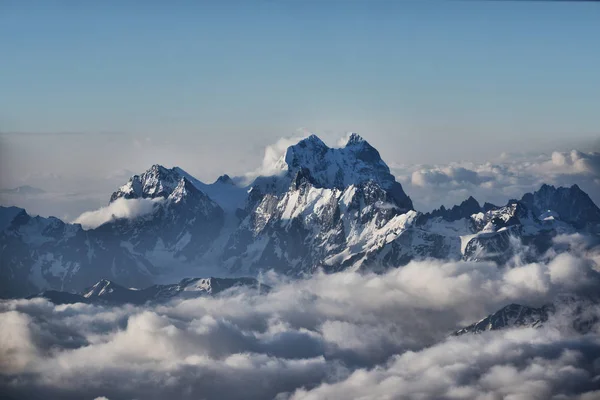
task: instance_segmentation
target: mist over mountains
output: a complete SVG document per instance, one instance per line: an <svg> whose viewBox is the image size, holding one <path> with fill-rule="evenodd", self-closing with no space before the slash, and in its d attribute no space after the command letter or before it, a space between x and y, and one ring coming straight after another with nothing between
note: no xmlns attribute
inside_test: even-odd
<svg viewBox="0 0 600 400"><path fill-rule="evenodd" d="M71 223L52 217L31 216L24 208L0 206L0 308L3 329L0 335L0 390L10 398L96 398L274 398L278 399L373 398L475 399L498 398L592 399L600 397L600 306L600 209L578 183L559 186L541 183L534 191L524 192L502 204L478 200L475 192L456 204L424 212L415 210L418 199L405 188L431 184L442 188L463 181L484 183L502 180L459 170L420 170L412 173L410 184L397 179L375 148L355 133L333 148L314 135L293 143L261 169L262 175L242 178L223 175L212 183L204 183L179 167L151 166L106 195L106 206L82 214ZM590 158L576 155L564 163L590 168Z"/></svg>
<svg viewBox="0 0 600 400"><path fill-rule="evenodd" d="M32 217L19 208L2 208L2 292L3 297L26 296L44 290L80 291L102 279L109 279L130 287L148 286L155 283L170 283L191 276L255 276L258 272L272 270L291 276L308 276L320 269L329 272L345 270L382 270L427 258L506 262L514 253L512 241L516 240L528 247L525 258L532 262L549 250L555 237L579 233L597 235L600 221L600 210L579 186L560 188L544 184L536 191L502 205L480 204L473 196L450 209L443 207L428 213L419 213L375 148L357 134L350 134L341 148L330 148L314 134L288 147L269 176L259 176L245 187L225 175L210 184L203 183L178 167L169 169L156 164L140 175L135 175L113 193L107 206L81 215L72 225L55 218Z"/></svg>

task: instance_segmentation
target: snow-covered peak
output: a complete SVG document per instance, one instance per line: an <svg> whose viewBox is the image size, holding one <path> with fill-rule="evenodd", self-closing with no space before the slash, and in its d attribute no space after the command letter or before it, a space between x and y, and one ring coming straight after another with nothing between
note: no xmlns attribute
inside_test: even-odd
<svg viewBox="0 0 600 400"><path fill-rule="evenodd" d="M232 212L243 206L247 193L247 188L237 186L232 178L227 175L223 175L212 184L207 184L197 179L187 172L179 167L168 169L160 165L154 165L142 174L131 177L127 183L119 188L111 197L111 202L119 198L154 198L159 197L170 198L178 203L186 195L194 189L206 196L217 204L223 209Z"/></svg>
<svg viewBox="0 0 600 400"><path fill-rule="evenodd" d="M345 147L359 145L367 142L358 134L356 133L350 133L346 142Z"/></svg>
<svg viewBox="0 0 600 400"><path fill-rule="evenodd" d="M135 175L129 179L127 183L119 188L111 197L111 202L119 198L124 198L128 199L137 198L149 198L166 197L178 186L181 175L174 169L168 169L160 165L156 164L140 175Z"/></svg>
<svg viewBox="0 0 600 400"><path fill-rule="evenodd" d="M185 177L181 177L177 186L171 193L168 197L169 202L179 203L186 197L190 191L198 191Z"/></svg>
<svg viewBox="0 0 600 400"><path fill-rule="evenodd" d="M374 182L387 192L395 206L404 211L414 208L412 203L381 158L377 150L359 135L353 132L349 136L345 146L341 148L330 148L317 136L313 134L288 148L277 164L281 166L281 173L271 177L258 177L251 187L262 193L273 192L283 193L288 190L293 181L301 170L303 177L310 177L310 183L316 187L343 190L352 185L361 185L368 182ZM185 187L178 187L183 176L189 183L212 199L225 210L234 212L239 208L243 208L249 192L253 191L239 186L227 175L223 175L212 184L205 184L178 167L168 169L160 165L153 165L150 169L139 175L135 175L111 196L111 202L119 198L154 198L161 197L168 198L177 188L177 192L172 198L183 196Z"/></svg>
<svg viewBox="0 0 600 400"><path fill-rule="evenodd" d="M288 180L288 184L273 185L279 189L287 189L291 180L295 178L300 171L305 170L302 175L311 177L311 183L316 187L343 190L352 185L360 185L369 181L375 182L389 193L398 207L408 210L413 208L412 203L392 174L377 150L357 134L350 134L346 146L339 148L330 148L319 138L314 134L289 147L280 163L287 168L283 178ZM259 178L254 185L264 186L264 179Z"/></svg>

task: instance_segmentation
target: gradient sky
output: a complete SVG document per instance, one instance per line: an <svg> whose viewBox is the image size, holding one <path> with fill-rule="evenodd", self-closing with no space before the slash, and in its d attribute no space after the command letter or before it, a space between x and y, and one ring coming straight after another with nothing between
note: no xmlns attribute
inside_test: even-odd
<svg viewBox="0 0 600 400"><path fill-rule="evenodd" d="M2 179L6 184L25 174L45 173L102 174L125 168L139 172L153 163L182 166L207 181L222 173L239 174L260 164L264 146L286 136L295 136L299 127L316 133L331 143L348 131L358 131L379 149L386 161L401 163L432 163L466 159L481 160L507 151L549 149L570 142L582 143L599 136L600 80L600 3L485 1L213 1L7 1L0 1L0 132Z"/></svg>

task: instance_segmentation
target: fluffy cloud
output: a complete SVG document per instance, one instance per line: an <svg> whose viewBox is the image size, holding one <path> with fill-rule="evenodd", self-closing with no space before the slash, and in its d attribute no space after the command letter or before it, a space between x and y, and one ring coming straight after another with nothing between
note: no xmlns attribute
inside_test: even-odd
<svg viewBox="0 0 600 400"><path fill-rule="evenodd" d="M464 162L430 166L418 165L391 165L392 171L403 185L405 190L411 197L419 210L428 211L441 205L450 206L459 203L471 195L481 202L486 201L497 204L503 204L511 198L520 198L524 193L536 190L544 183L560 186L570 186L577 183L598 204L600 200L600 153L593 152L587 153L574 150L570 152L554 152L549 155L526 155L504 154L493 162L480 163Z"/></svg>
<svg viewBox="0 0 600 400"><path fill-rule="evenodd" d="M300 389L290 399L352 398L371 399L413 398L426 399L471 399L475 400L496 399L600 399L600 384L598 380L600 349L600 341L597 335L575 339L565 337L553 330L539 330L530 328L517 331L497 332L490 334L448 339L439 344L417 352L408 352L394 357L383 366L371 369L359 369L340 382L332 384L323 384L312 390Z"/></svg>
<svg viewBox="0 0 600 400"><path fill-rule="evenodd" d="M480 176L477 172L461 167L451 167L453 166L435 169L425 169L414 171L411 177L411 183L414 185L424 187L430 185L436 185L452 183L468 183L476 185L492 180L491 177Z"/></svg>
<svg viewBox="0 0 600 400"><path fill-rule="evenodd" d="M133 218L145 215L151 213L159 202L165 200L161 198L153 199L129 199L119 198L112 202L107 206L94 211L85 212L75 219L73 223L81 224L84 229L92 229L112 220L123 218Z"/></svg>
<svg viewBox="0 0 600 400"><path fill-rule="evenodd" d="M264 151L264 157L261 166L256 170L249 173L245 176L247 183L251 183L252 180L258 176L270 176L279 174L286 165L282 163L282 159L285 155L287 148L297 143L311 134L307 131L301 131L299 136L282 138L273 144L266 147Z"/></svg>
<svg viewBox="0 0 600 400"><path fill-rule="evenodd" d="M43 299L0 301L0 391L15 398L33 398L43 393L45 398L205 398L209 399L294 398L467 398L478 399L509 398L576 398L580 395L597 396L600 367L600 334L595 330L585 335L576 334L568 325L556 320L540 330L516 330L448 338L450 332L512 302L541 306L563 292L584 293L600 284L595 262L583 255L562 254L538 263L499 267L493 263L422 261L382 274L344 272L294 281L268 273L262 278L274 288L266 295L242 289L212 297L173 301L165 305L107 307L83 304L54 306ZM581 242L576 238L562 238L562 242ZM600 310L591 306L590 311L600 315Z"/></svg>

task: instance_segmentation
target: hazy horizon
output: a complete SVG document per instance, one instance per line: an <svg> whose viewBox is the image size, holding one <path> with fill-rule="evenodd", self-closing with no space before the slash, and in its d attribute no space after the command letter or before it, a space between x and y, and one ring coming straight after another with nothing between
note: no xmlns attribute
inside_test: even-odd
<svg viewBox="0 0 600 400"><path fill-rule="evenodd" d="M600 58L594 38L600 37L600 9L591 3L491 2L371 2L229 1L217 4L184 1L173 7L151 0L143 8L128 2L81 3L77 8L60 1L4 2L0 7L0 42L3 58L0 69L0 150L1 166L0 188L28 183L26 177L53 173L69 179L101 178L126 170L139 173L153 164L178 165L203 180L210 182L221 174L240 175L260 165L265 147L282 138L300 136L298 132L312 131L330 144L350 130L365 136L389 164L444 164L463 161L483 162L511 152L591 151L600 136L596 107L600 85Z"/></svg>
<svg viewBox="0 0 600 400"><path fill-rule="evenodd" d="M247 156L253 165L236 173L231 169L215 170L213 177L206 179L206 171L198 170L194 161L164 151L164 146L150 141L128 143L131 138L126 135L95 135L95 152L118 150L128 152L127 144L140 151L142 156L129 157L122 155L101 165L106 169L86 169L86 162L75 157L70 160L74 168L61 171L33 171L25 174L21 169L3 170L0 188L0 204L23 207L32 215L55 216L67 221L73 221L84 212L98 209L106 205L111 194L132 176L146 171L151 165L160 164L168 168L178 166L206 183L213 183L217 176L226 174L238 179L238 185L249 185L256 176L278 173L274 168L280 158L284 157L287 148L311 134L317 134L330 148L343 146L346 136L321 135L302 129L292 136L280 138L273 143ZM543 152L539 149L530 151L504 152L477 162L477 157L445 163L406 163L385 159L385 152L378 148L391 172L411 198L418 211L426 212L443 205L450 208L472 195L482 204L486 202L500 204L538 189L543 183L564 187L578 184L598 205L600 201L600 152L583 152L576 150L566 139L563 146L552 147L554 151ZM4 136L22 145L21 150L35 153L42 151L50 137L46 135L12 135ZM68 146L75 147L92 138L73 134L60 134L58 138L68 140ZM583 147L596 150L596 142L591 140ZM31 155L21 159L25 167ZM374 145L369 136L363 136L365 140ZM63 157L65 153L58 153L53 157ZM25 191L12 190L25 186ZM223 163L216 163L218 169Z"/></svg>

